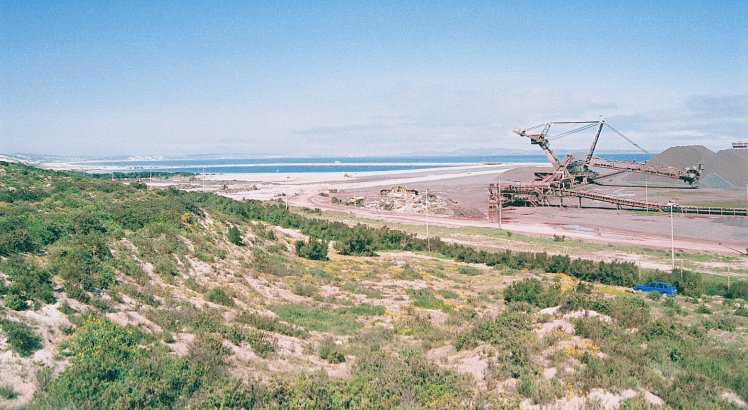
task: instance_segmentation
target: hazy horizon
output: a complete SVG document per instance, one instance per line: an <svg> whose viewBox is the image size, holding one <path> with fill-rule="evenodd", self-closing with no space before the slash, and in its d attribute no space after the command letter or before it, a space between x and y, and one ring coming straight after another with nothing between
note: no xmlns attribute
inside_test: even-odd
<svg viewBox="0 0 748 410"><path fill-rule="evenodd" d="M526 2L482 3L339 3L275 2L229 3L131 2L119 4L36 2L2 2L0 11L0 152L69 156L199 155L208 152L277 155L383 156L492 147L532 152L534 147L510 130L554 120L594 120L601 114L619 130L653 153L671 146L701 144L713 150L728 149L731 141L747 139L748 113L748 8L743 1L711 3L688 2L566 3ZM553 142L555 150L584 149L590 143L587 135ZM599 150L630 150L634 147L611 133L601 139Z"/></svg>

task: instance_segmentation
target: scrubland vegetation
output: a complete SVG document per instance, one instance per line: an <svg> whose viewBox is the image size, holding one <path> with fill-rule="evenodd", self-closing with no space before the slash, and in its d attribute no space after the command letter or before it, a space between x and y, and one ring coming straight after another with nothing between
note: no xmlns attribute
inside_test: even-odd
<svg viewBox="0 0 748 410"><path fill-rule="evenodd" d="M216 195L130 185L82 175L57 173L4 162L0 169L0 349L10 351L0 386L0 407L25 405L31 408L333 408L511 408L556 403L597 408L605 401L632 408L664 406L675 408L730 408L748 400L748 284L687 271L671 273L643 270L628 262L605 263L539 253L482 251L432 238L428 254L426 242L398 230L332 222L288 211L281 204L231 200ZM655 279L673 282L682 294L676 297L653 297L625 292L625 287Z"/></svg>

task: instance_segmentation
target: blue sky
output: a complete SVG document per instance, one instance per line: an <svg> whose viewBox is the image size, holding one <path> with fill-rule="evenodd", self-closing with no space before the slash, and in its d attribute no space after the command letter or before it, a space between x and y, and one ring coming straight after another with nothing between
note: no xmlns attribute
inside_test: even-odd
<svg viewBox="0 0 748 410"><path fill-rule="evenodd" d="M404 2L300 2L0 1L0 153L23 152L71 155L201 154L209 153L340 154L359 155L451 150L480 147L533 148L511 133L511 128L534 125L548 120L593 119L602 113L618 129L653 151L672 145L703 144L714 149L725 148L731 140L748 138L748 1L718 2L597 1L585 2ZM603 150L633 148L612 135L601 143ZM586 147L588 138L563 140L561 148Z"/></svg>

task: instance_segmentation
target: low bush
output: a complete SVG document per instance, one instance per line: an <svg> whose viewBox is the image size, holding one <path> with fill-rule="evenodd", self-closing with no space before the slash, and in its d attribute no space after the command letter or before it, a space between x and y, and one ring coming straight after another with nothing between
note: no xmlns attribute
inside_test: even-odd
<svg viewBox="0 0 748 410"><path fill-rule="evenodd" d="M25 357L29 356L42 347L41 340L30 326L25 323L4 319L0 319L0 328L5 334L11 350L17 353L21 356Z"/></svg>
<svg viewBox="0 0 748 410"><path fill-rule="evenodd" d="M545 288L540 281L533 278L529 278L516 283L504 289L504 299L507 303L516 302L526 302L538 307L543 308L559 305L561 299L561 288L557 285Z"/></svg>
<svg viewBox="0 0 748 410"><path fill-rule="evenodd" d="M238 246L243 246L244 244L242 240L240 231L239 230L236 226L231 226L231 228L229 229L227 237L230 243L231 243Z"/></svg>
<svg viewBox="0 0 748 410"><path fill-rule="evenodd" d="M0 385L0 397L1 397L6 400L11 400L15 399L18 395L19 394L15 391L11 385Z"/></svg>
<svg viewBox="0 0 748 410"><path fill-rule="evenodd" d="M345 356L338 346L332 338L329 337L324 339L321 343L319 347L319 357L322 359L334 364L345 362Z"/></svg>
<svg viewBox="0 0 748 410"><path fill-rule="evenodd" d="M328 248L327 243L322 240L311 238L307 242L301 241L297 241L295 244L295 248L297 256L313 260L327 260Z"/></svg>
<svg viewBox="0 0 748 410"><path fill-rule="evenodd" d="M423 289L408 289L407 292L411 300L412 305L420 308L440 310L447 312L451 312L453 308L443 300L437 297L433 289L429 288L425 288Z"/></svg>
<svg viewBox="0 0 748 410"><path fill-rule="evenodd" d="M205 296L208 301L226 306L234 306L235 304L233 298L229 295L227 291L220 287L216 287L208 291Z"/></svg>

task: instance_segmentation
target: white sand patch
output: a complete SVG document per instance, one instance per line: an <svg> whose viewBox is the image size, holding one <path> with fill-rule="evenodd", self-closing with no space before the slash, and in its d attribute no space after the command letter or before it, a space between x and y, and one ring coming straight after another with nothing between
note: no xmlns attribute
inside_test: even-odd
<svg viewBox="0 0 748 410"><path fill-rule="evenodd" d="M550 404L533 404L532 399L527 399L521 402L520 409L527 410L557 410L580 409L586 408L589 403L594 403L607 410L612 410L617 408L625 400L635 397L638 393L630 388L617 394L600 389L593 389L588 396L575 396L564 398Z"/></svg>
<svg viewBox="0 0 748 410"><path fill-rule="evenodd" d="M187 333L177 333L175 336L175 342L168 345L174 353L174 354L180 357L186 356L188 354L190 345L194 341L195 337L193 334Z"/></svg>
<svg viewBox="0 0 748 410"><path fill-rule="evenodd" d="M568 313L563 316L564 318L569 319L586 318L584 317L592 318L596 318L609 324L612 320L609 316L599 313L593 310L579 310L572 312Z"/></svg>
<svg viewBox="0 0 748 410"><path fill-rule="evenodd" d="M656 406L662 406L665 404L663 399L662 399L654 394L646 390L642 391L644 399L649 403Z"/></svg>
<svg viewBox="0 0 748 410"><path fill-rule="evenodd" d="M746 403L743 399L733 392L726 391L721 394L722 398L735 405L741 408L745 408L746 407Z"/></svg>
<svg viewBox="0 0 748 410"><path fill-rule="evenodd" d="M563 319L556 319L549 322L543 323L540 328L535 331L541 335L545 335L556 329L560 329L564 332L570 334L574 334L574 325L567 320Z"/></svg>
<svg viewBox="0 0 748 410"><path fill-rule="evenodd" d="M547 368L543 370L543 378L547 380L549 380L555 377L557 373L557 369L554 367L550 367L552 368Z"/></svg>
<svg viewBox="0 0 748 410"><path fill-rule="evenodd" d="M462 374L471 374L476 383L476 386L482 389L486 389L486 379L488 367L488 360L485 351L485 345L479 346L474 349L457 352L452 345L445 346L430 350L427 354L428 359L458 372Z"/></svg>
<svg viewBox="0 0 748 410"><path fill-rule="evenodd" d="M114 322L123 326L130 325L141 328L146 328L153 334L162 332L162 328L139 313L132 311L126 311L122 312L107 313L105 316Z"/></svg>
<svg viewBox="0 0 748 410"><path fill-rule="evenodd" d="M540 315L554 315L558 313L561 307L562 306L554 306L556 307L552 307L541 309L539 312Z"/></svg>

